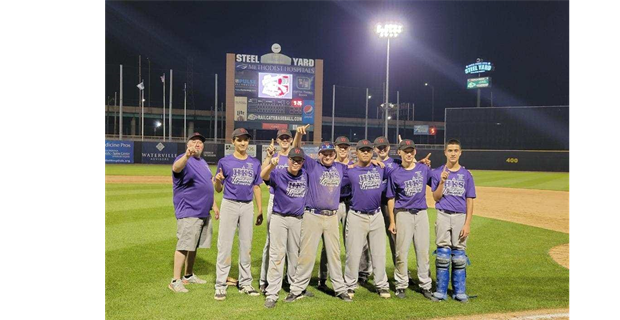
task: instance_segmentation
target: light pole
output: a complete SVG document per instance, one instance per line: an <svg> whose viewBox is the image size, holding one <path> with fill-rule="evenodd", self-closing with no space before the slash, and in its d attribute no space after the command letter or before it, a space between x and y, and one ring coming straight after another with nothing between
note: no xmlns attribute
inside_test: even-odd
<svg viewBox="0 0 620 320"><path fill-rule="evenodd" d="M432 92L432 108L431 121L434 121L434 86L427 83L425 83L425 86L429 86L431 88Z"/></svg>
<svg viewBox="0 0 620 320"><path fill-rule="evenodd" d="M388 135L388 110L387 106L389 105L389 56L390 42L390 38L394 38L398 36L402 32L403 26L398 23L391 23L389 22L384 24L376 24L376 30L377 34L382 38L387 38L387 47L386 80L385 105L385 132L384 136L387 137Z"/></svg>

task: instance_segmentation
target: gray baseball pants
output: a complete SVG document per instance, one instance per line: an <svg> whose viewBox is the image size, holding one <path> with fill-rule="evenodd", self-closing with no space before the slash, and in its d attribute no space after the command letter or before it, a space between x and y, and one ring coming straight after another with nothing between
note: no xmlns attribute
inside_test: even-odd
<svg viewBox="0 0 620 320"><path fill-rule="evenodd" d="M284 216L276 214L272 214L269 226L270 241L269 250L269 269L267 275L267 282L266 295L267 299L278 300L278 294L282 287L285 259L288 258L288 276L293 278L297 262L299 253L302 223L302 216Z"/></svg>
<svg viewBox="0 0 620 320"><path fill-rule="evenodd" d="M393 264L396 265L396 249L395 242L396 238L394 234L393 234L388 230L390 222L389 213L387 209L387 205L381 205L380 207L384 219L385 229L385 233L387 234L390 247L390 248L392 259Z"/></svg>
<svg viewBox="0 0 620 320"><path fill-rule="evenodd" d="M328 274L328 269L327 256L324 243L324 237L322 237L323 242L323 246L322 246L320 259L319 266L319 281L323 282L327 280ZM338 220L343 227L343 240L345 236L344 231L344 226L346 222L346 216L348 209L349 205L344 202L340 202L338 209L336 213Z"/></svg>
<svg viewBox="0 0 620 320"><path fill-rule="evenodd" d="M396 264L394 273L395 285L396 289L407 289L409 279L408 270L408 253L410 246L413 241L416 256L417 268L417 272L420 288L430 291L432 283L429 262L430 230L427 210L423 210L419 211L415 214L407 211L399 211L395 208L396 239Z"/></svg>
<svg viewBox="0 0 620 320"><path fill-rule="evenodd" d="M437 247L451 247L452 249L465 250L468 236L464 239L459 239L459 235L464 225L466 218L466 213L458 213L450 214L445 212L440 209L437 209L437 217L435 225L436 237L436 243Z"/></svg>

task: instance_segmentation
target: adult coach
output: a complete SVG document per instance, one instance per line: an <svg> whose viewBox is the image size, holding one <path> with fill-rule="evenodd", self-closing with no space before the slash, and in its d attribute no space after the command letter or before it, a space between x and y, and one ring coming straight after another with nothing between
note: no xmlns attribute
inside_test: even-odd
<svg viewBox="0 0 620 320"><path fill-rule="evenodd" d="M211 248L212 226L209 210L213 208L215 219L219 219L219 211L214 199L214 192L211 180L212 174L206 161L200 157L204 148L205 137L199 133L195 133L188 139L186 152L176 157L172 167L173 189L173 201L177 223L177 243L174 257L173 276L172 280L168 286L173 292L189 292L183 285L192 283L201 284L207 283L193 274L193 267L197 248ZM185 273L181 280L182 269L185 264Z"/></svg>

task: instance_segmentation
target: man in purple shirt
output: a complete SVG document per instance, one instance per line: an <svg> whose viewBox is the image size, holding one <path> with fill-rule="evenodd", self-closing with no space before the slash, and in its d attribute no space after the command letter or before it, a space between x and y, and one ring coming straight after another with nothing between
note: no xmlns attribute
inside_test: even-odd
<svg viewBox="0 0 620 320"><path fill-rule="evenodd" d="M466 266L469 261L465 252L467 239L470 233L470 226L473 215L473 202L476 195L474 180L470 172L459 164L461 153L461 143L455 139L450 139L446 144L444 151L447 161L446 165L441 166L433 171L432 184L433 197L436 202L437 215L436 226L436 234L437 256L436 262L437 276L437 290L433 295L440 300L446 300L448 284L450 278L449 269L452 263L452 275L453 299L462 302L468 302L468 296L466 292Z"/></svg>
<svg viewBox="0 0 620 320"><path fill-rule="evenodd" d="M245 128L238 128L233 131L232 140L235 150L233 154L220 159L217 166L217 173L213 180L215 191L220 192L224 191L221 207L221 217L218 235L218 251L216 269L215 300L226 300L227 279L231 266L231 260L232 248L235 231L238 226L239 234L239 292L258 297L259 293L252 287L251 260L250 254L252 243L254 207L252 201L253 195L258 208L258 215L256 221L256 225L262 224L262 206L260 185L263 181L260 177L260 161L248 155L247 150L251 136Z"/></svg>
<svg viewBox="0 0 620 320"><path fill-rule="evenodd" d="M291 302L304 297L304 292L308 285L312 274L318 246L321 236L324 237L328 260L329 272L332 284L337 297L348 302L352 301L346 290L343 278L340 257L340 247L338 223L336 212L339 206L341 182L345 176L347 168L344 164L334 162L335 156L335 146L329 142L325 142L319 148L319 160L314 160L306 155L303 169L308 173L308 193L306 198L298 263L290 290L285 302ZM298 127L294 140L293 147L300 148L302 135L304 135L309 125Z"/></svg>
<svg viewBox="0 0 620 320"><path fill-rule="evenodd" d="M385 229L384 220L380 209L385 169L371 163L373 152L372 143L364 138L357 143L357 155L358 161L356 166L348 169L347 177L345 177L345 184L350 184L352 191L351 206L347 214L345 244L346 252L345 281L349 296L353 297L357 288L358 276L360 261L364 244L368 243L370 250L374 275L374 280L377 291L382 298L390 298L389 287L385 264L386 259L385 250Z"/></svg>
<svg viewBox="0 0 620 320"><path fill-rule="evenodd" d="M435 300L431 291L432 282L430 273L429 260L430 232L426 199L426 186L431 184L431 169L423 163L416 163L415 157L416 153L414 141L408 139L400 141L398 153L401 158L401 164L395 167L388 176L386 196L388 200L388 209L390 221L388 230L397 237L395 242L396 250L396 262L394 274L396 294L398 298L405 298L405 290L409 286L408 263L408 252L413 240L416 257L419 286L424 297L431 300Z"/></svg>
<svg viewBox="0 0 620 320"><path fill-rule="evenodd" d="M278 298L278 294L282 286L282 282L285 257L288 261L289 277L293 278L298 259L301 233L302 219L308 183L308 176L302 168L305 158L305 154L301 148L294 148L289 153L287 167L278 168L280 159L268 154L266 160L270 160L268 165L261 170L261 178L266 181L274 191L274 202L268 231L270 236L269 255L269 267L267 275L267 282L265 307L274 308Z"/></svg>
<svg viewBox="0 0 620 320"><path fill-rule="evenodd" d="M260 276L259 281L259 291L265 293L267 285L267 273L269 266L269 252L270 236L269 229L270 217L273 207L274 195L273 188L269 186L269 196L266 219L267 223L266 241L263 250ZM280 150L277 153L277 157L279 158L277 168L284 168L288 167L288 155L292 142L292 133L288 130L284 129L277 132L276 142L280 146ZM265 158L261 167L263 169L269 166L271 158L276 154L276 150L273 139L267 151L269 159ZM291 274L295 271L291 269L284 281L289 283L292 282Z"/></svg>
<svg viewBox="0 0 620 320"><path fill-rule="evenodd" d="M212 174L206 161L200 157L204 148L205 137L199 133L195 133L188 139L186 152L176 157L172 167L173 187L173 201L177 223L177 236L178 240L174 257L173 277L171 283L167 286L174 292L189 292L183 285L193 283L202 284L207 283L193 274L193 267L197 248L211 248L212 225L209 212L210 208L214 209L215 219L219 219L219 211L214 199L214 192L211 180ZM185 265L185 275L181 280L182 265Z"/></svg>

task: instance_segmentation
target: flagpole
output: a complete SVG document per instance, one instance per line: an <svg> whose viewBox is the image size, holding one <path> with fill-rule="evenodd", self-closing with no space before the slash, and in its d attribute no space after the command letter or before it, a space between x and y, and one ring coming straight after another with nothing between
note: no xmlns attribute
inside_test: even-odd
<svg viewBox="0 0 620 320"><path fill-rule="evenodd" d="M186 139L186 102L187 98L186 87L186 82L184 85L184 119L183 134L184 142Z"/></svg>
<svg viewBox="0 0 620 320"><path fill-rule="evenodd" d="M119 120L119 140L122 140L123 130L123 67L121 63L120 68L120 96L119 94L120 99Z"/></svg>
<svg viewBox="0 0 620 320"><path fill-rule="evenodd" d="M217 97L217 87L218 83L217 74L215 74L215 105L214 103L215 109L215 118L214 137L214 142L217 142L218 126L217 118L218 114Z"/></svg>
<svg viewBox="0 0 620 320"><path fill-rule="evenodd" d="M163 131L162 136L163 134L163 141L165 141L165 130L166 126L165 117L165 79L165 72L162 77L160 77L162 81L163 85L162 84L163 90L163 102L162 106L163 112L162 119Z"/></svg>
<svg viewBox="0 0 620 320"><path fill-rule="evenodd" d="M170 69L170 80L169 84L170 88L169 93L170 91L169 98L169 126L168 131L169 129L169 134L168 141L171 141L172 133L172 98L173 92L172 88L173 78L173 71L174 70Z"/></svg>
<svg viewBox="0 0 620 320"><path fill-rule="evenodd" d="M141 96L141 119L141 131L142 141L144 141L144 90L142 89L140 90ZM144 83L143 79L141 83L143 86L143 81Z"/></svg>

